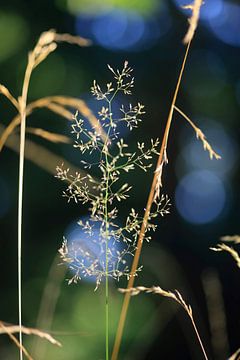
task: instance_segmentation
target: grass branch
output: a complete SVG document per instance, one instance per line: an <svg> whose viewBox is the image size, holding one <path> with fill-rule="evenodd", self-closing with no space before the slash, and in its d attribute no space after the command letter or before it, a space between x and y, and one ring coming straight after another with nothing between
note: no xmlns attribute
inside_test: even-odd
<svg viewBox="0 0 240 360"><path fill-rule="evenodd" d="M176 106L174 106L174 108L178 113L182 115L183 118L191 125L194 130L196 134L197 139L200 139L202 142L204 149L204 150L208 151L210 159L212 160L214 158L217 160L221 159L221 156L214 151L212 147L206 139L205 135L204 134L201 130L201 129L197 127L189 117L181 110Z"/></svg>
<svg viewBox="0 0 240 360"><path fill-rule="evenodd" d="M177 83L171 105L165 129L158 160L152 183L148 199L143 221L137 243L137 248L134 257L131 270L131 275L129 279L127 288L129 289L133 287L135 277L132 275L135 274L138 267L140 257L144 238L146 230L150 212L151 212L152 205L156 196L160 197L160 189L162 182L162 172L163 166L167 161L167 148L168 140L174 109L182 78L191 43L191 40L187 46L184 57L181 67ZM119 352L122 339L123 331L125 323L130 300L130 293L126 291L124 298L119 321L114 345L112 355L112 360L117 360Z"/></svg>
<svg viewBox="0 0 240 360"><path fill-rule="evenodd" d="M3 322L0 321L0 334L7 334L10 338L21 351L26 357L29 360L33 360L33 359L24 347L20 343L17 338L13 335L13 331L10 330L8 326L5 326ZM22 329L21 330L22 332Z"/></svg>
<svg viewBox="0 0 240 360"><path fill-rule="evenodd" d="M139 287L124 289L119 289L119 291L126 294L127 292L130 296L134 296L137 295L141 292L151 293L155 294L172 299L176 302L185 310L188 315L190 319L197 338L204 356L205 360L208 360L208 358L204 347L198 330L196 324L194 320L191 306L187 304L186 303L179 291L175 290L174 292L163 290L161 287L157 286L153 286L149 288L142 286L137 286Z"/></svg>

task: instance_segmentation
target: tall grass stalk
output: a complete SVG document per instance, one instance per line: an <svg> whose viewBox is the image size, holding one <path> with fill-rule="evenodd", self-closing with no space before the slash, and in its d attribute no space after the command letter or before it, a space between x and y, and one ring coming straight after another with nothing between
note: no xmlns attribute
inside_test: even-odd
<svg viewBox="0 0 240 360"><path fill-rule="evenodd" d="M19 109L21 121L20 130L20 142L19 165L19 173L18 196L18 307L19 325L20 329L19 334L19 341L20 345L19 349L20 353L20 360L24 359L23 358L22 335L22 223L23 201L23 187L24 165L25 142L26 122L26 111L27 97L30 79L34 64L34 62L32 58L32 54L30 54L24 78L21 98L20 96L19 101Z"/></svg>
<svg viewBox="0 0 240 360"><path fill-rule="evenodd" d="M142 224L138 239L136 252L135 253L133 263L132 262L131 274L134 274L138 266L142 248L144 238L146 230L150 212L156 195L159 196L160 189L162 182L162 169L164 164L168 162L166 152L167 148L168 140L174 109L182 78L190 47L191 45L191 40L187 46L178 79L174 94L169 113L165 129L160 151L159 156L152 183L148 199L144 216L144 220ZM124 298L119 321L114 345L111 359L116 360L118 356L122 339L124 327L125 323L130 300L131 294L128 292L126 292ZM130 276L127 288L129 289L133 287L135 278L134 276Z"/></svg>
<svg viewBox="0 0 240 360"><path fill-rule="evenodd" d="M0 84L0 93L7 97L17 110L18 114L9 125L1 136L0 143L0 150L14 128L20 123L20 138L19 161L18 197L18 262L18 307L19 329L19 354L20 360L23 360L22 327L22 233L23 211L23 198L24 176L25 137L26 133L26 117L33 109L30 110L27 106L28 91L32 72L37 66L47 58L49 54L56 50L57 46L57 42L67 42L72 44L76 44L81 46L85 46L89 44L87 40L80 37L72 36L68 34L57 34L54 30L50 30L41 34L40 38L32 51L28 55L28 59L23 82L21 96L16 100L5 86ZM66 138L62 137L57 134L50 133L41 129L31 129L32 132L49 139L51 141L66 141ZM60 104L51 105L49 100L45 106L58 113L62 111L63 116L70 116L66 109L62 107L61 101L65 101L65 97L60 97L61 99ZM41 98L37 103L36 107L41 107ZM73 99L69 98L68 100L71 102ZM55 100L60 100L57 96Z"/></svg>

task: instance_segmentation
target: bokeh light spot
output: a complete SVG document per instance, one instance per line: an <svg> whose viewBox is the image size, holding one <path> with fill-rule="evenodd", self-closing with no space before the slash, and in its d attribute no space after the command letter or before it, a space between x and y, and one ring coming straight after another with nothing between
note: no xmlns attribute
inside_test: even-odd
<svg viewBox="0 0 240 360"><path fill-rule="evenodd" d="M151 16L159 7L159 1L157 0L107 0L101 1L103 0L67 0L66 3L67 10L71 13L75 15L81 15L79 14L88 15L98 15L102 13L110 11L114 9L118 9L124 11L135 11L140 14L146 16ZM59 6L63 7L62 2L58 0Z"/></svg>
<svg viewBox="0 0 240 360"><path fill-rule="evenodd" d="M239 30L240 18L240 7L237 3L229 2L225 1L219 16L213 19L209 22L209 26L216 37L225 43L231 45L236 46L240 46L240 34Z"/></svg>
<svg viewBox="0 0 240 360"><path fill-rule="evenodd" d="M78 262L83 260L86 266L90 266L94 260L98 260L100 263L105 264L105 253L103 253L101 245L99 244L100 238L100 230L101 222L94 222L94 227L91 235L85 232L80 225L76 222L69 224L66 230L64 236L67 240L69 245L69 256L73 258L77 256ZM110 238L108 242L108 247L113 255L114 254L122 248L119 243ZM96 281L96 276L89 276L83 275L83 279L87 281L94 282ZM84 222L91 220L89 217L84 217L80 219ZM88 253L91 259L91 263L84 255L84 253ZM77 266L77 262L71 264ZM70 269L72 272L74 271L70 265ZM80 276L82 275L80 272Z"/></svg>
<svg viewBox="0 0 240 360"><path fill-rule="evenodd" d="M154 16L146 17L135 11L126 11L114 8L110 11L95 15L79 15L76 19L76 32L80 35L89 38L94 42L105 48L115 51L123 50L128 51L139 51L150 47L154 45L158 39L167 34L171 27L171 20L167 6L162 6L161 11Z"/></svg>
<svg viewBox="0 0 240 360"><path fill-rule="evenodd" d="M213 121L207 120L209 121L197 121L201 124L201 128L206 136L207 139L213 148L222 158L219 160L214 159L210 160L208 151L204 151L202 142L194 138L190 135L186 135L186 130L188 134L190 133L186 129L182 132L181 139L181 147L184 146L177 160L176 167L176 172L180 177L187 171L202 169L213 171L220 177L224 179L228 178L230 173L233 171L239 158L239 149L236 142L223 128L223 127Z"/></svg>
<svg viewBox="0 0 240 360"><path fill-rule="evenodd" d="M101 45L107 48L118 49L125 49L135 45L141 38L144 32L145 27L144 22L141 16L135 13L130 13L119 11L114 11L95 20L92 30L96 40Z"/></svg>
<svg viewBox="0 0 240 360"><path fill-rule="evenodd" d="M183 177L177 187L175 194L176 207L181 216L187 221L194 224L205 224L214 221L220 214L224 208L226 196L223 183L219 177L218 177L212 172L205 170L201 170L192 172Z"/></svg>

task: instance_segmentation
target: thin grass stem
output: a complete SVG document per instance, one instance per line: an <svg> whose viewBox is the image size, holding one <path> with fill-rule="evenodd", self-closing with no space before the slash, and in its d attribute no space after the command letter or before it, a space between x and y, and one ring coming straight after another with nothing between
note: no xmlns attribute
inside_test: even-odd
<svg viewBox="0 0 240 360"><path fill-rule="evenodd" d="M193 317L193 316L189 314L193 327L197 337L199 343L204 356L205 360L208 360L208 356L207 355L204 347L199 333Z"/></svg>
<svg viewBox="0 0 240 360"><path fill-rule="evenodd" d="M28 63L25 74L22 91L22 95L19 99L19 105L21 121L20 128L20 141L19 164L19 168L18 201L18 304L19 328L19 341L20 345L19 350L20 360L23 360L22 333L22 224L23 202L23 189L24 167L25 139L26 127L26 110L27 96L31 74L33 69L33 63L30 53Z"/></svg>
<svg viewBox="0 0 240 360"><path fill-rule="evenodd" d="M168 140L174 109L175 104L179 90L184 70L190 47L192 41L190 41L187 46L177 82L166 125L162 142L159 156L151 187L144 216L144 218L138 239L137 247L132 265L131 271L131 275L128 282L128 289L133 287L135 277L133 276L136 272L138 265L144 238L147 226L149 216L153 202L155 197L156 189L158 182L159 173L158 170L163 164L165 162L165 158ZM111 360L117 360L119 352L122 339L123 331L125 323L130 300L130 293L125 293L119 321L113 350Z"/></svg>

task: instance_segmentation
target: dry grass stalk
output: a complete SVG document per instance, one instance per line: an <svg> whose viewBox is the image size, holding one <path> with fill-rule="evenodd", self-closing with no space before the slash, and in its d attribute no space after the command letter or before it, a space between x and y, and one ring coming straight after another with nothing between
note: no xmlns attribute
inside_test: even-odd
<svg viewBox="0 0 240 360"><path fill-rule="evenodd" d="M143 242L152 205L156 197L156 196L160 196L160 190L162 183L162 173L163 167L166 162L167 156L167 148L168 140L174 109L182 78L190 47L192 41L190 41L187 46L177 82L168 117L165 129L160 151L159 156L154 175L145 211L144 218L140 231L137 244L137 249L135 253L133 261L131 270L131 274L135 274L137 270L142 248ZM117 360L119 352L125 322L130 300L130 293L126 291L122 307L116 336L113 350L111 360ZM129 289L133 287L135 277L130 275L127 288Z"/></svg>
<svg viewBox="0 0 240 360"><path fill-rule="evenodd" d="M236 244L240 244L240 235L227 235L220 238L220 239L225 242L232 242Z"/></svg>
<svg viewBox="0 0 240 360"><path fill-rule="evenodd" d="M237 266L240 268L240 257L237 251L235 250L231 247L225 244L217 244L217 246L215 247L210 247L210 249L214 251L219 252L225 251L229 253L235 261Z"/></svg>
<svg viewBox="0 0 240 360"><path fill-rule="evenodd" d="M27 127L26 130L26 132L31 133L38 136L43 138L51 142L56 143L71 143L72 141L70 138L64 135L59 134L50 132L42 129L41 128L37 128Z"/></svg>
<svg viewBox="0 0 240 360"><path fill-rule="evenodd" d="M240 358L240 349L238 349L234 354L230 356L231 357L227 360L239 360Z"/></svg>
<svg viewBox="0 0 240 360"><path fill-rule="evenodd" d="M85 177L87 174L85 171L76 167L67 161L63 158L53 153L49 150L42 146L33 142L32 140L26 139L25 155L25 159L29 160L37 166L46 171L52 175L56 176L56 166L63 163L67 168L71 168L73 173L78 173ZM10 149L19 154L19 135L14 133L7 139L5 146L6 145ZM0 126L0 136L4 132L5 128L1 123ZM91 189L92 184L89 181L88 185Z"/></svg>
<svg viewBox="0 0 240 360"><path fill-rule="evenodd" d="M52 344L60 347L62 346L61 343L54 338L48 333L44 331L38 329L25 327L26 326L22 326L21 329L22 333L23 333L26 335L35 335L50 342ZM17 333L20 331L20 327L17 325L13 325L5 324L2 322L0 322L2 329L0 329L0 334L4 334L5 333L10 334Z"/></svg>
<svg viewBox="0 0 240 360"><path fill-rule="evenodd" d="M47 105L47 108L53 112L71 121L73 117L73 116L72 112L67 109L63 106L59 104L52 102Z"/></svg>
<svg viewBox="0 0 240 360"><path fill-rule="evenodd" d="M10 92L4 85L0 84L0 94L4 95L15 107L19 112L19 106L18 101L14 98Z"/></svg>
<svg viewBox="0 0 240 360"><path fill-rule="evenodd" d="M221 156L216 153L206 139L205 135L204 134L201 130L202 129L198 128L188 116L176 106L174 106L174 109L182 115L193 128L196 134L197 139L200 139L202 142L204 150L208 151L210 159L212 160L214 157L216 160L221 159Z"/></svg>
<svg viewBox="0 0 240 360"><path fill-rule="evenodd" d="M88 41L81 38L65 34L57 34L55 30L50 30L41 34L38 41L33 50L28 53L28 60L24 76L21 96L16 100L4 86L1 86L1 93L6 96L17 109L19 113L19 117L16 117L20 123L20 140L19 163L18 206L18 302L19 324L20 360L23 360L22 339L22 282L21 275L22 231L22 219L23 197L23 185L24 165L25 143L27 108L27 100L30 81L33 70L42 62L46 59L48 55L56 50L57 46L57 42L66 42L83 46L88 45Z"/></svg>
<svg viewBox="0 0 240 360"><path fill-rule="evenodd" d="M61 347L62 346L60 342L55 339L48 333L44 331L38 329L30 328L23 326L22 327L22 333L26 335L35 335L50 342L51 344L56 345ZM11 334L16 333L20 331L20 327L17 325L5 325L5 330L1 329L3 330L0 329L0 334L5 334L6 332Z"/></svg>
<svg viewBox="0 0 240 360"><path fill-rule="evenodd" d="M203 3L203 0L195 0L193 3L194 4L187 5L182 7L186 9L191 9L192 13L192 15L190 19L188 20L189 22L189 27L187 32L183 40L183 44L187 44L192 40L195 33L196 29L197 28L200 14L200 9Z"/></svg>
<svg viewBox="0 0 240 360"><path fill-rule="evenodd" d="M137 244L137 248L134 257L131 270L131 274L135 274L139 261L146 229L152 205L155 199L160 196L160 192L162 185L162 174L164 165L168 162L167 157L167 151L168 139L172 121L173 115L178 94L189 51L194 33L197 26L200 8L202 1L198 0L195 0L192 10L193 10L193 15L190 24L191 32L189 29L186 43L187 45L183 61L181 67L177 82L172 101L166 125L157 164L154 175L148 199L144 216L144 220L139 235ZM117 360L122 339L122 335L130 300L130 294L126 291L122 307L116 336L112 354L111 360ZM127 288L129 289L133 287L134 283L134 276L130 276Z"/></svg>
<svg viewBox="0 0 240 360"><path fill-rule="evenodd" d="M87 46L91 45L91 41L88 39L83 38L79 36L72 36L72 35L67 33L61 34L56 33L55 30L53 30L55 34L54 39L57 42L63 42L76 45L83 47L83 46Z"/></svg>
<svg viewBox="0 0 240 360"><path fill-rule="evenodd" d="M23 345L21 345L17 339L9 329L9 327L4 325L4 323L0 321L0 334L7 334L16 345L22 352L26 357L29 360L33 360L33 359L27 351Z"/></svg>
<svg viewBox="0 0 240 360"><path fill-rule="evenodd" d="M186 303L183 298L179 291L175 290L175 292L167 291L158 286L153 286L149 288L143 286L139 286L137 287L124 289L120 289L118 290L122 293L127 293L133 296L137 295L142 292L151 293L159 295L165 297L170 298L175 301L181 306L182 306L187 313L190 319L195 332L205 359L207 360L208 358L205 350L200 336L196 325L194 320L191 306L187 304Z"/></svg>
<svg viewBox="0 0 240 360"><path fill-rule="evenodd" d="M87 118L93 127L98 129L103 139L105 140L106 134L100 125L97 119L87 105L83 100L71 97L63 96L51 96L49 97L41 98L27 105L26 110L26 117L32 114L34 110L42 108L46 108L55 113L71 121L73 120L73 114L65 107L70 107L78 111L82 115ZM20 114L17 114L12 120L1 135L0 138L0 151L1 151L6 142L8 138L13 132L20 124L21 120Z"/></svg>

